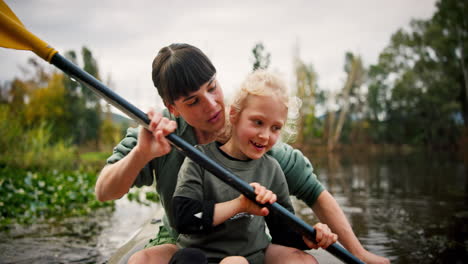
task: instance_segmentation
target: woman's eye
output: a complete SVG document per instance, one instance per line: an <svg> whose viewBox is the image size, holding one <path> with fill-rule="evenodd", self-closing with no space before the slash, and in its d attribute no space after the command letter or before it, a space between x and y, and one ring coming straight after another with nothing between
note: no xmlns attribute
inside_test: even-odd
<svg viewBox="0 0 468 264"><path fill-rule="evenodd" d="M194 99L188 101L185 103L189 106L192 106L197 104L198 103L198 99L194 98Z"/></svg>
<svg viewBox="0 0 468 264"><path fill-rule="evenodd" d="M217 87L216 84L215 85L209 88L208 91L209 92L211 93L215 91Z"/></svg>
<svg viewBox="0 0 468 264"><path fill-rule="evenodd" d="M254 123L257 125L261 125L264 123L260 120L254 120Z"/></svg>

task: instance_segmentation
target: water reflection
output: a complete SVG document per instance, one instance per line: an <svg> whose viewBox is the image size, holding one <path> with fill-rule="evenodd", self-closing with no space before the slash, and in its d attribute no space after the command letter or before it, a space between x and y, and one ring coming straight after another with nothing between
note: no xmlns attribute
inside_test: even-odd
<svg viewBox="0 0 468 264"><path fill-rule="evenodd" d="M91 216L83 217L75 217L63 219L52 219L26 226L17 225L12 227L6 232L0 233L0 263L4 264L11 263L35 263L39 264L62 263L106 263L112 254L147 220L151 218L159 206L155 204L150 207L141 205L134 202L130 202L125 198L116 201L115 211L105 207L97 210Z"/></svg>
<svg viewBox="0 0 468 264"><path fill-rule="evenodd" d="M0 236L0 263L98 263L102 261L102 256L96 246L96 238L103 229L106 224L99 220L108 218L108 215L112 213L109 209L101 209L93 213L93 217L76 217L64 219L51 219L25 226L19 225L12 226L7 232L2 232Z"/></svg>
<svg viewBox="0 0 468 264"><path fill-rule="evenodd" d="M353 155L330 155L321 158L310 154L309 157L313 162L320 180L333 195L341 206L351 223L355 232L364 245L373 252L390 258L395 263L468 263L468 210L467 199L468 195L467 171L463 162L453 157L416 154L406 155L381 155L377 156ZM313 224L317 221L309 210L301 209L299 211L303 218Z"/></svg>
<svg viewBox="0 0 468 264"><path fill-rule="evenodd" d="M142 205L135 202L131 202L126 199L119 199L116 204L115 210L111 216L107 218L109 222L103 230L102 230L97 238L97 247L103 258L107 260L115 253L116 249L120 248L146 221L153 218L155 213L162 206L158 203L153 203L149 206ZM154 235L159 230L154 229Z"/></svg>

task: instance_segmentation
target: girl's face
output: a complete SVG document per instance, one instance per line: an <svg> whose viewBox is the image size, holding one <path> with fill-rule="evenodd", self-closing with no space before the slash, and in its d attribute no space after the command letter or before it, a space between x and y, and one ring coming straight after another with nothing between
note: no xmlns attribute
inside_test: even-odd
<svg viewBox="0 0 468 264"><path fill-rule="evenodd" d="M223 129L225 122L225 109L223 93L216 78L214 78L202 85L198 91L192 93L187 96L179 98L172 105L168 105L169 111L176 116L182 116L184 120L198 131L201 131L205 133L216 133Z"/></svg>
<svg viewBox="0 0 468 264"><path fill-rule="evenodd" d="M231 123L233 124L232 145L236 149L230 154L239 159L258 159L271 149L277 141L280 135L281 130L286 121L288 109L277 96L263 96L249 95L245 103L243 110L239 113L231 112Z"/></svg>

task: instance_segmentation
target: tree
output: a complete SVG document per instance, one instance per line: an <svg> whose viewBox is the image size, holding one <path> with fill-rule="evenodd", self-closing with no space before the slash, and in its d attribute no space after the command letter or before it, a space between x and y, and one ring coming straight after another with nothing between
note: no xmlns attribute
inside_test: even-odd
<svg viewBox="0 0 468 264"><path fill-rule="evenodd" d="M312 64L306 65L297 54L294 60L296 80L296 96L302 100L302 103L299 109L299 117L297 130L298 132L296 143L301 146L305 143L305 138L311 138L314 134L316 117L315 116L315 111L316 99L315 99L317 88L317 75L314 69Z"/></svg>
<svg viewBox="0 0 468 264"><path fill-rule="evenodd" d="M70 140L75 144L81 144L91 141L98 142L102 116L100 101L98 97L91 93L89 88L80 86L82 85L60 72L54 71L48 71L39 63L34 59L29 59L27 67L21 68L24 73L24 77L20 78L16 78L2 86L0 91L2 103L9 106L10 112L15 113L15 118L18 118L22 126L30 128L45 124L47 127L51 127L51 138L59 140ZM83 47L83 63L89 72L99 77L98 65L89 49ZM76 53L73 51L65 52L65 56L78 65Z"/></svg>
<svg viewBox="0 0 468 264"><path fill-rule="evenodd" d="M99 69L98 64L96 60L93 56L91 51L87 47L83 47L82 49L83 69L84 70L94 77L99 80L101 80L99 72ZM89 103L93 103L99 105L98 103L100 99L91 89L85 88L86 89L82 89L82 92L86 101Z"/></svg>
<svg viewBox="0 0 468 264"><path fill-rule="evenodd" d="M371 66L368 98L369 104L369 111L368 116L375 131L379 131L375 138L392 143L435 145L446 146L455 145L462 125L467 132L468 110L468 74L467 70L468 58L466 51L468 47L468 24L466 16L468 12L468 5L466 1L442 0L437 3L437 10L430 20L416 20L412 21L408 32L401 29L392 36L390 43L379 56L378 64Z"/></svg>
<svg viewBox="0 0 468 264"><path fill-rule="evenodd" d="M99 134L100 139L99 141L102 145L110 147L114 146L118 143L121 138L121 134L122 124L117 124L113 121L112 117L111 106L110 104L106 104L104 110L105 108L103 119L101 123ZM109 75L106 82L107 87L113 90L114 84L110 75ZM129 126L124 126L127 127Z"/></svg>
<svg viewBox="0 0 468 264"><path fill-rule="evenodd" d="M73 142L76 144L82 144L90 141L94 141L96 147L98 147L100 128L102 121L102 111L100 103L100 98L93 93L92 90L84 86L75 80L68 77L62 79L66 91L65 95L67 103L65 107L67 112L74 113L68 120L70 130L70 135L73 135ZM86 47L82 47L82 55L83 69L96 78L100 80L98 64L91 51ZM64 54L69 60L78 65L77 55L75 51L68 51Z"/></svg>
<svg viewBox="0 0 468 264"><path fill-rule="evenodd" d="M353 53L347 52L345 56L345 62L344 69L347 74L347 78L337 103L340 106L338 119L335 125L335 116L329 116L329 130L330 134L328 140L328 149L333 150L337 144L340 138L345 120L348 114L350 107L350 95L358 90L361 85L363 81L365 72L360 56L354 55ZM334 115L336 113L329 112L330 115Z"/></svg>
<svg viewBox="0 0 468 264"><path fill-rule="evenodd" d="M65 112L65 107L66 103L64 93L65 95L65 90L63 86L63 74L57 73L53 73L47 85L43 87L38 87L34 90L32 92L30 96L29 101L25 108L25 116L26 124L30 126L38 126L42 124L47 124L53 126L54 137L62 139L68 138L70 129L68 124L66 121L72 113Z"/></svg>
<svg viewBox="0 0 468 264"><path fill-rule="evenodd" d="M265 49L262 43L260 42L255 45L256 46L252 49L253 57L254 55L253 71L257 70L258 69L266 69L269 67L270 61L270 53L265 51Z"/></svg>
<svg viewBox="0 0 468 264"><path fill-rule="evenodd" d="M433 60L442 63L446 67L442 67L446 74L453 76L453 81L457 88L458 101L460 102L464 121L465 129L467 128L468 118L468 20L467 16L468 12L468 3L465 1L449 0L444 0L437 3L438 10L433 17L432 21L428 23L428 28L424 39L432 39L428 45L434 49L436 56Z"/></svg>

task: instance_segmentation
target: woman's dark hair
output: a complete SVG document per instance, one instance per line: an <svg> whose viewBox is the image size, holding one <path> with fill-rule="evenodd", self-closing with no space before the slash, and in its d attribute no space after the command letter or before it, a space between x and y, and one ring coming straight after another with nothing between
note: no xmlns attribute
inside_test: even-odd
<svg viewBox="0 0 468 264"><path fill-rule="evenodd" d="M200 87L211 79L216 74L216 69L206 55L199 49L188 44L182 44L176 43L163 48L159 51L152 64L152 76L153 82L165 104L173 104L173 102L182 96L187 96L192 92L197 91Z"/></svg>

